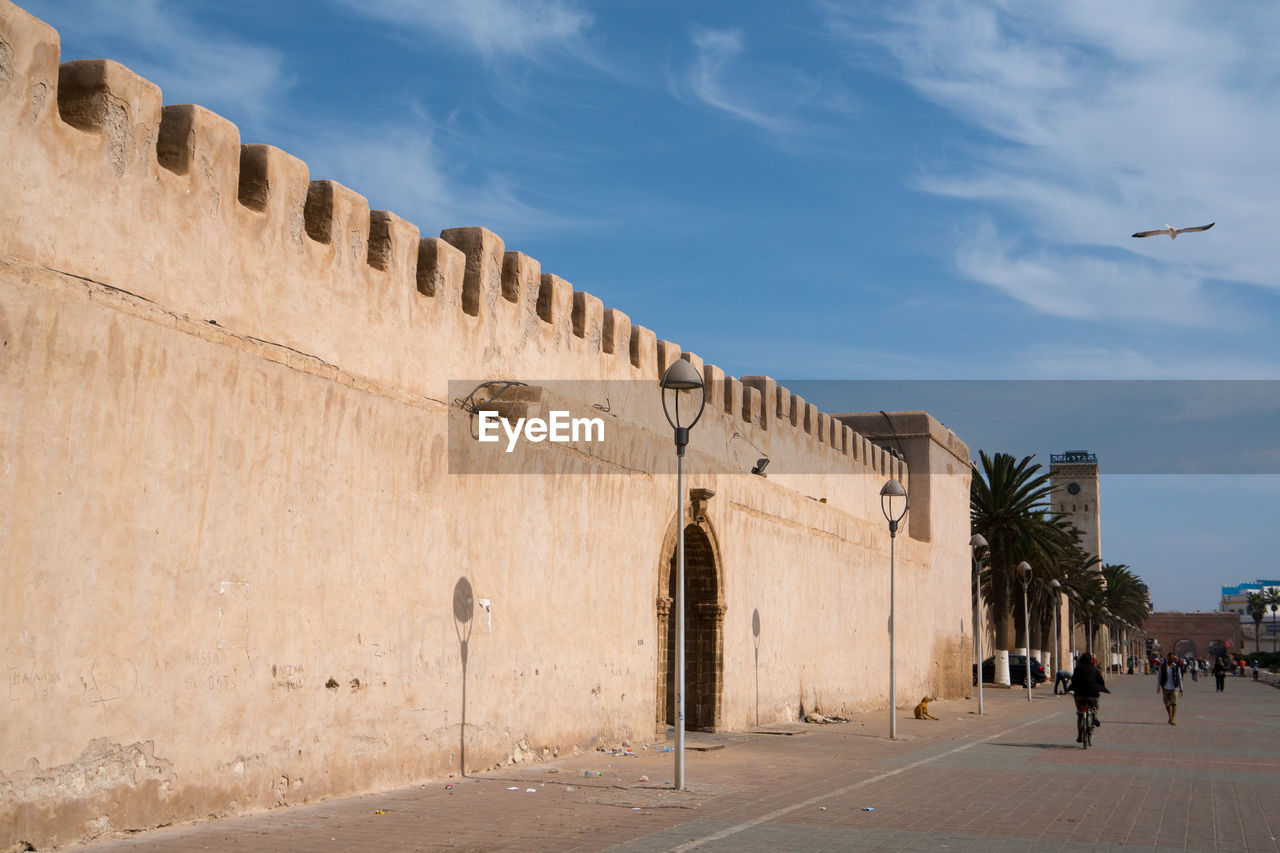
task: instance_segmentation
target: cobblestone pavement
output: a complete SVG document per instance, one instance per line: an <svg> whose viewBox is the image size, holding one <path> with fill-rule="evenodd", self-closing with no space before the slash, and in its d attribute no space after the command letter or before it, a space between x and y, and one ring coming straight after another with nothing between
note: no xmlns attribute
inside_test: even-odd
<svg viewBox="0 0 1280 853"><path fill-rule="evenodd" d="M670 791L673 757L649 747L633 758L590 753L469 778L450 779L387 793L149 832L87 848L95 853L111 851L285 851L586 850L813 851L1173 850L1278 851L1280 830L1280 690L1246 679L1228 678L1225 693L1215 693L1212 678L1188 684L1175 726L1169 725L1151 676L1112 676L1093 750L1075 745L1071 698L1054 696L1044 684L1029 703L1023 691L986 689L985 715L976 715L976 699L932 702L938 721L915 721L908 710L899 712L897 741L887 740L887 711L866 715L846 724L777 726L772 733L690 734L690 744L720 748L687 752L686 792ZM583 769L601 770L603 778L582 778Z"/></svg>

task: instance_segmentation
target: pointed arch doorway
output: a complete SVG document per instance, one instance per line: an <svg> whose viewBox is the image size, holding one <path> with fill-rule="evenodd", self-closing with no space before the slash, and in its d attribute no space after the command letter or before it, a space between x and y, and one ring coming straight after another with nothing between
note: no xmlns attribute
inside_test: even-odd
<svg viewBox="0 0 1280 853"><path fill-rule="evenodd" d="M685 730L712 731L722 728L723 666L723 628L725 611L718 545L710 523L703 516L685 521L685 631L686 637ZM674 694L670 686L675 682L676 634L672 620L674 612L676 563L676 530L673 522L666 538L659 578L657 605L657 653L656 730L660 733L676 723Z"/></svg>

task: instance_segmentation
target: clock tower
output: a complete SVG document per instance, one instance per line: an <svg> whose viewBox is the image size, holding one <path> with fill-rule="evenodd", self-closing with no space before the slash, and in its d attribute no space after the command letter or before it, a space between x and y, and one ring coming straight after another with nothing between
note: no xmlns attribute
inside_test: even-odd
<svg viewBox="0 0 1280 853"><path fill-rule="evenodd" d="M1101 558L1099 499L1100 495L1097 456L1087 451L1068 451L1061 454L1050 454L1050 483L1052 487L1051 503L1053 512L1071 522L1082 534L1080 542L1082 549L1091 556Z"/></svg>
<svg viewBox="0 0 1280 853"><path fill-rule="evenodd" d="M1054 513L1070 522L1081 532L1080 545L1085 553L1093 557L1101 558L1100 531L1100 489L1096 454L1081 450L1050 455L1051 508ZM1091 641L1083 635L1084 625L1078 622L1063 625L1060 620L1060 634L1055 640L1057 659L1065 663L1071 658L1069 652L1093 647ZM1074 614L1079 618L1077 606L1063 595L1058 602L1065 612ZM1110 656L1103 653L1109 646L1109 641L1093 651L1105 665ZM1101 572L1101 564L1095 564L1093 571ZM1095 637L1099 628L1095 625Z"/></svg>

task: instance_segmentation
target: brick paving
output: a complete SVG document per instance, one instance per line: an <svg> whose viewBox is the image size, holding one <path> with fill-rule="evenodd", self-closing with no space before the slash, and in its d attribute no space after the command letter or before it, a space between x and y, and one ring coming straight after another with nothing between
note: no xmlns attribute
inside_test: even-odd
<svg viewBox="0 0 1280 853"><path fill-rule="evenodd" d="M724 747L686 754L687 793L669 790L673 757L647 748L634 759L591 753L469 778L443 780L404 790L150 832L83 848L92 851L424 851L447 850L645 851L678 850L719 851L857 850L1040 851L1280 851L1280 690L1248 679L1229 678L1224 694L1214 692L1211 678L1188 684L1176 726L1169 726L1151 677L1112 676L1093 750L1083 751L1075 743L1072 701L1039 687L1030 704L1022 691L987 689L984 716L975 715L976 701L954 700L930 704L939 721L917 721L900 710L897 742L887 740L887 713L868 714L847 724L778 726L779 733L690 734L690 744ZM601 770L605 778L582 778L582 769Z"/></svg>

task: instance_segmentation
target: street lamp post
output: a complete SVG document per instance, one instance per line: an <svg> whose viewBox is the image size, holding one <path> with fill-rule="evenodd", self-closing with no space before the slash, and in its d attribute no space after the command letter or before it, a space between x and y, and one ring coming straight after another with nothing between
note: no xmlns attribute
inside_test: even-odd
<svg viewBox="0 0 1280 853"><path fill-rule="evenodd" d="M1024 560L1018 565L1016 570L1023 587L1024 611L1024 641L1025 674L1027 686L1027 701L1032 702L1032 686L1033 680L1031 670L1031 659L1029 653L1030 632L1029 625L1028 588L1033 575L1032 567Z"/></svg>
<svg viewBox="0 0 1280 853"><path fill-rule="evenodd" d="M1125 674L1134 674L1133 659L1132 651L1134 626L1131 622L1126 622L1125 629L1125 656L1122 663Z"/></svg>
<svg viewBox="0 0 1280 853"><path fill-rule="evenodd" d="M1065 668L1061 659L1061 644L1058 624L1061 592L1061 583L1056 579L1052 579L1049 584L1053 601L1052 611L1053 619L1053 659L1050 664L1057 668L1054 673L1046 673L1056 677L1056 670L1061 670Z"/></svg>
<svg viewBox="0 0 1280 853"><path fill-rule="evenodd" d="M1128 626L1126 621L1121 618L1117 617L1117 654L1119 655L1118 668L1118 674L1125 674L1127 671L1127 665L1128 659L1126 646Z"/></svg>
<svg viewBox="0 0 1280 853"><path fill-rule="evenodd" d="M1093 625L1092 627L1094 602L1091 598L1085 601L1085 612L1087 624L1087 646L1086 650L1092 659L1094 654L1093 649Z"/></svg>
<svg viewBox="0 0 1280 853"><path fill-rule="evenodd" d="M1118 662L1114 659L1118 656L1118 650L1116 646L1120 631L1118 621L1118 617L1109 610L1106 611L1108 640L1108 657L1113 671L1117 671Z"/></svg>
<svg viewBox="0 0 1280 853"><path fill-rule="evenodd" d="M1113 623L1114 617L1108 608L1102 607L1102 626L1105 631L1106 637L1105 653L1106 655L1106 665L1103 670L1107 672L1111 672L1114 665L1113 658L1113 640L1114 634Z"/></svg>
<svg viewBox="0 0 1280 853"><path fill-rule="evenodd" d="M896 479L890 479L881 489L882 512L888 521L891 540L890 607L889 624L890 676L890 738L896 740L896 682L895 629L895 582L895 541L899 523L906 514L909 504L907 492ZM894 501L900 497L902 502L901 512L894 512Z"/></svg>
<svg viewBox="0 0 1280 853"><path fill-rule="evenodd" d="M1271 628L1271 631L1273 639L1273 654L1276 653L1277 647L1276 615L1278 610L1280 610L1280 604L1274 602L1269 605L1272 612L1273 620Z"/></svg>
<svg viewBox="0 0 1280 853"><path fill-rule="evenodd" d="M1068 588L1068 611L1069 633L1069 642L1072 666L1074 666L1078 653L1078 647L1076 642L1075 627L1075 623L1079 613L1079 594L1074 588Z"/></svg>
<svg viewBox="0 0 1280 853"><path fill-rule="evenodd" d="M1111 634L1110 621L1111 615L1108 609L1103 605L1099 610L1099 630L1105 633L1106 641L1104 648L1104 661L1102 667L1102 672L1110 672L1111 668L1111 655L1110 646Z"/></svg>
<svg viewBox="0 0 1280 853"><path fill-rule="evenodd" d="M1108 647L1109 653L1112 657L1114 670L1118 675L1121 671L1119 658L1120 654L1119 642L1123 632L1119 617L1109 612L1109 629L1110 634Z"/></svg>
<svg viewBox="0 0 1280 853"><path fill-rule="evenodd" d="M1120 619L1118 627L1119 636L1118 637L1117 650L1120 656L1118 673L1122 674L1128 674L1128 665L1129 661L1128 648L1129 626L1128 622L1124 619Z"/></svg>
<svg viewBox="0 0 1280 853"><path fill-rule="evenodd" d="M980 563L978 557L978 551L982 548L990 547L986 539L979 534L974 534L970 542L972 562L972 573L974 586L976 594L976 601L973 620L975 644L975 680L977 688L978 708L978 715L984 714L982 667L984 658L983 653L983 636L985 632L982 621L982 603L980 573Z"/></svg>
<svg viewBox="0 0 1280 853"><path fill-rule="evenodd" d="M666 370L661 381L663 411L674 432L674 440L677 456L677 526L675 618L676 626L676 658L674 692L676 743L674 788L682 791L685 786L684 760L685 742L685 609L684 470L684 457L689 438L689 431L701 417L705 404L705 387L702 377L689 361L677 358ZM696 392L698 397L696 411L686 425L681 418L680 405L682 394ZM673 401L672 406L668 407L668 390Z"/></svg>

